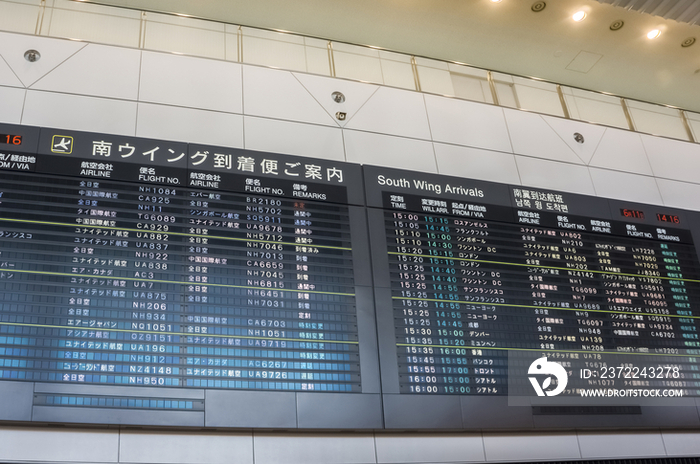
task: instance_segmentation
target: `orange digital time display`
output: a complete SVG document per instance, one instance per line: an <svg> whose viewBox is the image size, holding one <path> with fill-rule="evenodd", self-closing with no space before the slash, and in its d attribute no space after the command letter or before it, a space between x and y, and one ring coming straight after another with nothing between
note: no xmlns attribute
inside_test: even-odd
<svg viewBox="0 0 700 464"><path fill-rule="evenodd" d="M22 136L20 135L6 134L0 134L0 144L3 144L19 146L22 144Z"/></svg>
<svg viewBox="0 0 700 464"><path fill-rule="evenodd" d="M656 216L658 221L663 222L678 224L680 223L680 220L678 216L669 214L657 213Z"/></svg>

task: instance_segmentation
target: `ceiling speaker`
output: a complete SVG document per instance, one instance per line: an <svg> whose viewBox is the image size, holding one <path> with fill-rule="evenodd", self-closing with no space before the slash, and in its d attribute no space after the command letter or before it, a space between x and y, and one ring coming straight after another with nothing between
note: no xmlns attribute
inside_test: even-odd
<svg viewBox="0 0 700 464"><path fill-rule="evenodd" d="M620 20L615 20L610 26L610 30L615 31L620 30L624 25L624 21Z"/></svg>
<svg viewBox="0 0 700 464"><path fill-rule="evenodd" d="M531 8L533 12L539 12L545 9L546 5L547 4L543 1L538 1L534 3Z"/></svg>

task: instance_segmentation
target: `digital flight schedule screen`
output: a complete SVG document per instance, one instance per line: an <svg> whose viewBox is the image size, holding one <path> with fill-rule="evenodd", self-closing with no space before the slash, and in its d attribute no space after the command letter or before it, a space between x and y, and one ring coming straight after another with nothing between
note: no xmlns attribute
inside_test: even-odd
<svg viewBox="0 0 700 464"><path fill-rule="evenodd" d="M188 398L187 389L249 392L362 394L364 384L356 289L370 272L356 273L368 264L367 245L353 248L355 243L366 243L363 211L357 205L362 198L359 166L262 153L107 135L44 130L38 155L0 170L0 379L63 385L33 398L34 406L50 409L96 407L201 412L216 399ZM80 385L112 387L103 394L94 388L80 390ZM139 394L133 396L114 387L135 387ZM166 392L144 394L144 387ZM375 338L373 329L363 335Z"/></svg>
<svg viewBox="0 0 700 464"><path fill-rule="evenodd" d="M367 430L522 430L559 427L680 427L700 425L700 344L699 333L700 264L697 247L700 216L696 212L516 185L265 152L107 134L0 124L0 421L231 428Z"/></svg>
<svg viewBox="0 0 700 464"><path fill-rule="evenodd" d="M697 298L700 294L700 265L691 230L678 228L678 221L659 220L652 206L643 210L617 207L618 202L539 189L365 166L373 250L384 394L391 394L390 409L398 396L412 397L417 405L439 404L415 396L508 397L508 405L664 405L669 398L692 402L700 393ZM468 400L460 400L466 412ZM392 413L401 417L398 405Z"/></svg>

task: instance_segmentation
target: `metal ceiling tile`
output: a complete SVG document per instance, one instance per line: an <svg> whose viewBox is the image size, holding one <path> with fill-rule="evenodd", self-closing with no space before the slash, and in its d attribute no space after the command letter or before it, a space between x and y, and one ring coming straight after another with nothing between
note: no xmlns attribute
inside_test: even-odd
<svg viewBox="0 0 700 464"><path fill-rule="evenodd" d="M607 4L622 8L665 18L694 25L700 23L700 1L694 0L595 0L600 3Z"/></svg>

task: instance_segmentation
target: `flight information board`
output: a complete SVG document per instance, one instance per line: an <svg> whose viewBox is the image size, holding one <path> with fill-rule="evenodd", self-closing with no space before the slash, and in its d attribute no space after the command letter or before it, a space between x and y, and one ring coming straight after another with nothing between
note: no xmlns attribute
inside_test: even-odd
<svg viewBox="0 0 700 464"><path fill-rule="evenodd" d="M0 174L0 379L79 385L214 389L250 391L363 393L363 385L356 287L368 276L366 249L365 241L364 211L356 206L363 198L359 166L271 154L98 134L42 130L37 155L10 155ZM122 395L56 394L43 394L34 399L35 406L138 407ZM150 394L156 409L204 411L206 401L177 400ZM375 337L373 329L363 336Z"/></svg>
<svg viewBox="0 0 700 464"><path fill-rule="evenodd" d="M695 303L700 295L700 265L691 232L689 215L678 214L666 208L620 204L599 198L365 166L368 205L378 208L370 211L378 311L383 374L383 393L405 395L456 395L494 397L524 392L535 395L527 369L536 360L563 365L568 372L568 385L555 393L563 398L580 395L579 390L624 389L623 395L632 395L631 390L673 388L673 393L686 398L700 396L700 343L697 330L698 310Z"/></svg>
<svg viewBox="0 0 700 464"><path fill-rule="evenodd" d="M694 212L491 182L277 154L141 138L0 124L0 420L41 422L300 429L525 429L556 427L700 426L700 342L697 329L700 265L697 250L700 215Z"/></svg>

